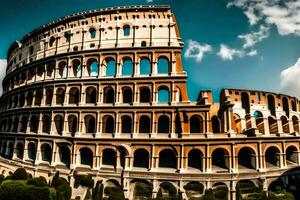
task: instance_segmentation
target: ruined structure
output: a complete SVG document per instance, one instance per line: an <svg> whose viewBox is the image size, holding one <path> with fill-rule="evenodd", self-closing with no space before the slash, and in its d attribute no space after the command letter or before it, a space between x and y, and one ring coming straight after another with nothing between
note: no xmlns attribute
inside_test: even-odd
<svg viewBox="0 0 300 200"><path fill-rule="evenodd" d="M126 198L134 199L136 182L142 182L152 187L152 196L156 197L162 183L169 182L186 200L190 193L183 187L190 183L202 184L206 190L221 184L228 188L230 197L234 200L237 183L242 180L263 180L263 186L266 190L271 182L287 170L299 165L299 129L300 105L298 99L285 95L266 92L235 89L225 89L221 92L220 103L213 103L211 91L201 91L197 102L191 102L188 97L186 87L187 75L182 66L181 53L183 47L175 17L168 6L133 6L93 10L68 16L44 25L28 34L20 41L13 42L7 53L8 63L6 76L3 82L4 92L0 100L1 111L0 116L0 172L6 174L20 167L24 167L33 176L43 176L49 180L57 171L73 183L73 173L92 174L95 180L103 180L104 185L122 185Z"/></svg>

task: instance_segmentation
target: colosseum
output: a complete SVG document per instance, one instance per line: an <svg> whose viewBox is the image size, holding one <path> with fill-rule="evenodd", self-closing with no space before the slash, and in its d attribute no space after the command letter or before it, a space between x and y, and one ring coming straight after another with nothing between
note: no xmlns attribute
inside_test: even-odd
<svg viewBox="0 0 300 200"><path fill-rule="evenodd" d="M42 176L51 181L57 170L73 184L75 172L81 174L91 174L94 180L102 180L105 187L111 185L121 185L126 199L136 199L135 185L140 182L152 187L151 197L156 198L163 185L170 184L184 200L201 194L189 190L188 184L200 185L205 189L223 186L228 190L228 199L236 199L236 187L243 181L260 182L264 191L269 189L275 181L284 187L297 173L293 169L299 166L300 158L299 122L300 112L300 104L297 98L286 95L261 91L225 88L221 92L219 100L214 101L210 90L200 91L198 101L190 102L186 88L187 74L183 69L181 57L183 45L176 19L169 6L126 6L92 10L75 14L58 19L42 26L25 35L22 40L13 42L7 52L8 65L3 83L3 94L0 100L0 170L2 174L8 174L20 167L25 168L33 177ZM72 199L81 193L73 188Z"/></svg>

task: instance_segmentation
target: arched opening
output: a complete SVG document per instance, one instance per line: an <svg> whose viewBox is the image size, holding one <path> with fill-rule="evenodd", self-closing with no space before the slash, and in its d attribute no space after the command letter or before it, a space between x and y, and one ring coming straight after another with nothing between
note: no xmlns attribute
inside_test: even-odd
<svg viewBox="0 0 300 200"><path fill-rule="evenodd" d="M158 102L161 103L166 103L170 102L169 95L169 90L167 88L163 87L162 87L158 89Z"/></svg>
<svg viewBox="0 0 300 200"><path fill-rule="evenodd" d="M157 194L157 199L181 199L176 195L178 194L178 190L176 188L172 183L168 182L164 182L160 184L160 186L159 190Z"/></svg>
<svg viewBox="0 0 300 200"><path fill-rule="evenodd" d="M290 133L289 125L289 121L288 121L287 117L283 116L282 115L280 119L281 119L283 133Z"/></svg>
<svg viewBox="0 0 300 200"><path fill-rule="evenodd" d="M14 145L11 141L11 144L10 142L8 146L7 157L8 159L12 159L13 155L14 147Z"/></svg>
<svg viewBox="0 0 300 200"><path fill-rule="evenodd" d="M203 165L202 158L203 160L203 155L201 151L197 149L193 149L189 151L188 156L188 170L196 171L194 170L198 171L203 169Z"/></svg>
<svg viewBox="0 0 300 200"><path fill-rule="evenodd" d="M65 78L67 75L67 63L65 61L61 61L58 66L58 72L59 78Z"/></svg>
<svg viewBox="0 0 300 200"><path fill-rule="evenodd" d="M268 117L269 128L270 134L277 134L278 132L278 127L277 120L270 116L271 117Z"/></svg>
<svg viewBox="0 0 300 200"><path fill-rule="evenodd" d="M120 164L123 169L125 168L125 161L127 155L128 157L128 153L127 151L123 146L119 146L118 149L119 154Z"/></svg>
<svg viewBox="0 0 300 200"><path fill-rule="evenodd" d="M59 146L59 154L60 162L69 167L70 166L70 162L71 156L70 149L66 146Z"/></svg>
<svg viewBox="0 0 300 200"><path fill-rule="evenodd" d="M271 182L268 188L268 191L277 192L283 191L285 189L285 185L282 179L280 178L276 179L276 180ZM281 199L280 196L279 199ZM285 197L281 198L284 199L284 198Z"/></svg>
<svg viewBox="0 0 300 200"><path fill-rule="evenodd" d="M245 109L247 115L248 114L250 113L250 102L248 93L244 92L241 93L242 108Z"/></svg>
<svg viewBox="0 0 300 200"><path fill-rule="evenodd" d="M13 132L17 132L18 130L19 122L19 118L17 117L15 117L13 122L13 126L12 130Z"/></svg>
<svg viewBox="0 0 300 200"><path fill-rule="evenodd" d="M113 88L109 86L108 86L104 88L104 103L114 103L115 101L115 93Z"/></svg>
<svg viewBox="0 0 300 200"><path fill-rule="evenodd" d="M292 110L293 111L297 112L295 111L297 111L296 107L296 103L295 100L291 100Z"/></svg>
<svg viewBox="0 0 300 200"><path fill-rule="evenodd" d="M297 165L298 163L298 152L297 148L293 146L289 146L286 150L286 161L288 166L290 166Z"/></svg>
<svg viewBox="0 0 300 200"><path fill-rule="evenodd" d="M18 105L18 103L19 99L18 96L15 96L13 101L14 101L13 106L15 109Z"/></svg>
<svg viewBox="0 0 300 200"><path fill-rule="evenodd" d="M9 132L11 131L12 127L12 119L10 118L8 118L7 126L6 127L6 131Z"/></svg>
<svg viewBox="0 0 300 200"><path fill-rule="evenodd" d="M53 47L54 44L56 39L52 36L49 41L49 47Z"/></svg>
<svg viewBox="0 0 300 200"><path fill-rule="evenodd" d="M31 142L28 144L27 152L28 150L28 157L31 161L35 161L36 157L36 147L35 143Z"/></svg>
<svg viewBox="0 0 300 200"><path fill-rule="evenodd" d="M168 116L164 115L163 115L159 117L158 122L158 133L170 133L170 121Z"/></svg>
<svg viewBox="0 0 300 200"><path fill-rule="evenodd" d="M117 166L116 165L116 157L117 159L116 155L117 155L115 151L112 149L104 149L102 153L102 165L113 167Z"/></svg>
<svg viewBox="0 0 300 200"><path fill-rule="evenodd" d="M43 122L42 127L42 132L44 133L48 133L49 135L50 131L51 125L50 127L51 123L51 119L48 115L44 115L42 119L42 124Z"/></svg>
<svg viewBox="0 0 300 200"><path fill-rule="evenodd" d="M35 103L34 101L35 106L40 106L41 104L41 103L43 96L43 91L39 89L35 91Z"/></svg>
<svg viewBox="0 0 300 200"><path fill-rule="evenodd" d="M86 90L86 103L96 103L97 99L97 95L96 88L92 87L88 87Z"/></svg>
<svg viewBox="0 0 300 200"><path fill-rule="evenodd" d="M133 96L131 88L127 87L123 87L125 88L122 88L123 98L123 103L132 103L133 101Z"/></svg>
<svg viewBox="0 0 300 200"><path fill-rule="evenodd" d="M30 90L27 94L26 98L27 106L31 106L33 101L33 94Z"/></svg>
<svg viewBox="0 0 300 200"><path fill-rule="evenodd" d="M123 28L123 35L126 36L130 36L130 26L128 25L124 25Z"/></svg>
<svg viewBox="0 0 300 200"><path fill-rule="evenodd" d="M264 118L261 112L259 111L255 111L254 113L255 123L256 121L256 126L260 134L261 133L265 133L264 122Z"/></svg>
<svg viewBox="0 0 300 200"><path fill-rule="evenodd" d="M282 97L282 101L283 111L285 111L287 117L289 117L289 105L287 97Z"/></svg>
<svg viewBox="0 0 300 200"><path fill-rule="evenodd" d="M65 90L61 88L59 88L58 90L57 88L56 95L56 104L63 104L64 103L65 95Z"/></svg>
<svg viewBox="0 0 300 200"><path fill-rule="evenodd" d="M135 149L134 156L134 161L133 166L135 167L144 168L148 169L149 167L149 154L147 150L143 149L137 149L136 151Z"/></svg>
<svg viewBox="0 0 300 200"><path fill-rule="evenodd" d="M243 147L243 148L239 150L238 155L238 166L239 170L250 169L256 169L256 157L255 153L252 148L247 147Z"/></svg>
<svg viewBox="0 0 300 200"><path fill-rule="evenodd" d="M151 72L151 64L149 59L144 57L144 59L143 57L140 61L140 74L143 75L149 75Z"/></svg>
<svg viewBox="0 0 300 200"><path fill-rule="evenodd" d="M37 70L37 80L40 81L38 80L43 80L44 78L44 70L45 72L44 67L39 67Z"/></svg>
<svg viewBox="0 0 300 200"><path fill-rule="evenodd" d="M72 61L72 66L73 76L76 77L80 77L81 75L81 69L82 71L81 66L81 62L78 60L76 59Z"/></svg>
<svg viewBox="0 0 300 200"><path fill-rule="evenodd" d="M133 63L131 59L131 58L126 57L126 58L123 59L122 71L122 75L133 75Z"/></svg>
<svg viewBox="0 0 300 200"><path fill-rule="evenodd" d="M144 115L145 116L141 116L139 122L139 133L150 133L151 131L151 122L149 117Z"/></svg>
<svg viewBox="0 0 300 200"><path fill-rule="evenodd" d="M214 150L211 157L212 157L212 170L217 173L222 172L228 172L229 170L229 152L228 154L227 150L220 148Z"/></svg>
<svg viewBox="0 0 300 200"><path fill-rule="evenodd" d="M159 57L157 64L158 72L160 74L165 74L169 73L169 62L168 58L164 57Z"/></svg>
<svg viewBox="0 0 300 200"><path fill-rule="evenodd" d="M280 152L278 148L276 147L270 147L266 150L265 154L265 158L266 166L268 168L280 167Z"/></svg>
<svg viewBox="0 0 300 200"><path fill-rule="evenodd" d="M81 148L80 151L80 164L86 166L90 167L91 169L93 166L93 154L92 150L88 149L90 148L85 147L83 148Z"/></svg>
<svg viewBox="0 0 300 200"><path fill-rule="evenodd" d="M227 200L229 199L228 195L229 197L229 193L228 190L229 192L227 185L225 183L217 182L219 183L215 183L212 188L212 193L214 197L216 197L221 200L221 199L223 200Z"/></svg>
<svg viewBox="0 0 300 200"><path fill-rule="evenodd" d="M114 59L112 58L108 58L104 61L106 61L106 76L115 76L116 72L116 63Z"/></svg>
<svg viewBox="0 0 300 200"><path fill-rule="evenodd" d="M211 118L212 128L213 133L220 133L220 124L219 117L218 116L214 116Z"/></svg>
<svg viewBox="0 0 300 200"><path fill-rule="evenodd" d="M39 121L37 117L38 116L33 115L30 120L30 132L32 132L37 133L38 129Z"/></svg>
<svg viewBox="0 0 300 200"><path fill-rule="evenodd" d="M147 103L151 102L151 93L149 88L147 87L143 87L141 88L140 89L140 102L143 103Z"/></svg>
<svg viewBox="0 0 300 200"><path fill-rule="evenodd" d="M18 143L16 147L16 157L19 159L23 159L24 148L22 143Z"/></svg>
<svg viewBox="0 0 300 200"><path fill-rule="evenodd" d="M79 102L80 95L79 90L77 87L74 87L70 89L69 94L69 104L78 104Z"/></svg>
<svg viewBox="0 0 300 200"><path fill-rule="evenodd" d="M49 88L47 88L46 91L46 102L45 100L46 105L51 105L52 104L53 94L53 89Z"/></svg>
<svg viewBox="0 0 300 200"><path fill-rule="evenodd" d="M292 119L294 130L294 131L299 133L299 125L298 118L295 116L293 116Z"/></svg>
<svg viewBox="0 0 300 200"><path fill-rule="evenodd" d="M46 161L45 162L51 163L52 155L52 149L50 145L46 143L45 143L41 145L41 153L42 161Z"/></svg>
<svg viewBox="0 0 300 200"><path fill-rule="evenodd" d="M121 120L122 128L122 133L132 133L133 129L132 131L132 118L129 116L122 116Z"/></svg>
<svg viewBox="0 0 300 200"><path fill-rule="evenodd" d="M273 95L269 95L267 96L268 102L268 109L270 110L271 114L271 115L276 116L275 104L275 100Z"/></svg>
<svg viewBox="0 0 300 200"><path fill-rule="evenodd" d="M96 35L96 30L94 28L90 28L89 30L90 36L91 39L95 39Z"/></svg>
<svg viewBox="0 0 300 200"><path fill-rule="evenodd" d="M4 142L2 147L1 148L1 156L5 157L5 153L6 153L7 146L6 142Z"/></svg>
<svg viewBox="0 0 300 200"><path fill-rule="evenodd" d="M152 197L152 191L153 189L152 184L151 184L146 180L141 179L139 180L135 180L131 181L131 185L135 185L131 187L134 188L133 195L133 199L151 199Z"/></svg>
<svg viewBox="0 0 300 200"><path fill-rule="evenodd" d="M261 196L263 195L259 196L259 192L261 195L261 189L254 184L251 180L240 180L236 185L236 199L240 200L241 199L245 199L242 197L246 196L251 195L255 196L256 194L258 198L254 198L257 199L261 199L258 197L263 197Z"/></svg>
<svg viewBox="0 0 300 200"><path fill-rule="evenodd" d="M27 129L27 126L28 120L26 116L23 116L21 120L21 130L20 131L25 133Z"/></svg>
<svg viewBox="0 0 300 200"><path fill-rule="evenodd" d="M176 154L173 150L169 149L163 149L165 150L161 150L159 154L159 167L162 168L170 168L177 169L177 158Z"/></svg>
<svg viewBox="0 0 300 200"><path fill-rule="evenodd" d="M114 133L115 131L115 122L113 117L111 116L104 116L102 120L103 121L103 125L102 129L103 128L102 132L105 133Z"/></svg>
<svg viewBox="0 0 300 200"><path fill-rule="evenodd" d="M56 130L57 134L61 135L63 131L63 122L64 124L63 119L64 118L60 115L56 115L54 119L55 125Z"/></svg>
<svg viewBox="0 0 300 200"><path fill-rule="evenodd" d="M203 133L203 120L201 116L197 115L193 115L192 117L191 115L190 122L190 133Z"/></svg>
<svg viewBox="0 0 300 200"><path fill-rule="evenodd" d="M54 77L54 75L55 63L51 62L53 63L49 63L46 68L46 78L49 79Z"/></svg>
<svg viewBox="0 0 300 200"><path fill-rule="evenodd" d="M87 117L86 115L84 119L85 121L85 129L86 133L96 133L96 122L95 117L91 115L87 115Z"/></svg>
<svg viewBox="0 0 300 200"><path fill-rule="evenodd" d="M191 181L193 182L190 182L183 187L185 189L185 193L187 194L188 199L198 199L203 195L204 189L204 185L202 183L195 181Z"/></svg>
<svg viewBox="0 0 300 200"><path fill-rule="evenodd" d="M234 115L235 129L236 133L241 133L242 132L242 128L241 119L239 115L235 113Z"/></svg>
<svg viewBox="0 0 300 200"><path fill-rule="evenodd" d="M77 131L77 122L78 124L77 119L78 118L74 115L70 115L69 117L68 115L68 120L69 132L72 132L70 133L75 134Z"/></svg>
<svg viewBox="0 0 300 200"><path fill-rule="evenodd" d="M25 95L23 94L20 95L19 103L19 107L23 107L25 104Z"/></svg>
<svg viewBox="0 0 300 200"><path fill-rule="evenodd" d="M99 70L99 68L97 60L93 58L92 58L88 60L87 63L87 72L88 76L98 76Z"/></svg>

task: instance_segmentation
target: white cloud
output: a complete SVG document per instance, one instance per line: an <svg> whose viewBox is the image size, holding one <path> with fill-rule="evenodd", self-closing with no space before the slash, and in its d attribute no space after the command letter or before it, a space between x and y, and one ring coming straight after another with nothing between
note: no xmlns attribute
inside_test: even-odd
<svg viewBox="0 0 300 200"><path fill-rule="evenodd" d="M153 0L146 0L147 3L149 3L153 2Z"/></svg>
<svg viewBox="0 0 300 200"><path fill-rule="evenodd" d="M253 31L247 34L240 35L237 37L245 41L244 42L243 48L248 48L254 46L256 43L261 42L261 41L269 36L269 28L262 25L261 25L258 32L253 32Z"/></svg>
<svg viewBox="0 0 300 200"><path fill-rule="evenodd" d="M299 57L296 63L293 65L283 70L280 75L281 82L280 83L281 91L284 93L292 95L297 97L300 98L300 57Z"/></svg>
<svg viewBox="0 0 300 200"><path fill-rule="evenodd" d="M249 56L256 56L258 54L257 51L258 50L252 50L246 54Z"/></svg>
<svg viewBox="0 0 300 200"><path fill-rule="evenodd" d="M292 34L300 36L300 0L234 0L226 5L228 7L235 6L243 9L244 13L248 18L250 24L253 25L257 24L259 21L263 20L267 24L271 25L275 25L280 35L287 35Z"/></svg>
<svg viewBox="0 0 300 200"><path fill-rule="evenodd" d="M233 60L233 59L235 56L242 57L246 54L242 51L237 49L231 48L224 44L221 44L220 47L220 49L218 53L216 54L221 57L222 60Z"/></svg>
<svg viewBox="0 0 300 200"><path fill-rule="evenodd" d="M193 40L189 40L188 42L188 46L185 52L184 57L187 58L193 58L197 61L195 62L201 62L205 54L212 51L212 49L211 45L205 44L201 44L198 42Z"/></svg>
<svg viewBox="0 0 300 200"><path fill-rule="evenodd" d="M0 95L1 95L3 90L2 86L2 82L5 76L7 63L6 59L0 59Z"/></svg>

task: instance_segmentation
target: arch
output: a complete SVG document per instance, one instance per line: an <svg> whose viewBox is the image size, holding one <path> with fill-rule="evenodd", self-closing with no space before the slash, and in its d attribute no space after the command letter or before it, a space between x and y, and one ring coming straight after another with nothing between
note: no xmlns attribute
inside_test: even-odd
<svg viewBox="0 0 300 200"><path fill-rule="evenodd" d="M170 168L177 169L177 157L175 152L173 151L175 150L168 149L164 149L160 151L159 156L159 167L162 168Z"/></svg>
<svg viewBox="0 0 300 200"><path fill-rule="evenodd" d="M35 100L34 105L36 106L40 106L42 101L43 95L43 91L40 89L39 89L35 91Z"/></svg>
<svg viewBox="0 0 300 200"><path fill-rule="evenodd" d="M130 36L130 26L127 24L123 26L123 36Z"/></svg>
<svg viewBox="0 0 300 200"><path fill-rule="evenodd" d="M293 165L297 165L299 161L298 160L298 151L296 147L294 146L289 146L286 150L286 157L287 165L289 166Z"/></svg>
<svg viewBox="0 0 300 200"><path fill-rule="evenodd" d="M269 168L280 167L280 150L276 147L272 146L268 148L265 152L265 157L266 167Z"/></svg>
<svg viewBox="0 0 300 200"><path fill-rule="evenodd" d="M45 143L41 145L41 155L42 161L44 161L50 163L51 163L52 157L52 149L50 145L46 143Z"/></svg>
<svg viewBox="0 0 300 200"><path fill-rule="evenodd" d="M68 118L68 122L69 132L73 133L74 135L77 131L77 127L78 121L76 116L74 115L69 115Z"/></svg>
<svg viewBox="0 0 300 200"><path fill-rule="evenodd" d="M99 72L99 68L98 61L96 59L92 58L90 58L87 62L87 75L90 76L98 76Z"/></svg>
<svg viewBox="0 0 300 200"><path fill-rule="evenodd" d="M121 126L122 130L122 133L132 133L133 129L132 128L132 118L130 116L126 115L121 117L121 121L122 127Z"/></svg>
<svg viewBox="0 0 300 200"><path fill-rule="evenodd" d="M58 88L56 91L56 104L64 104L65 94L65 90L62 88Z"/></svg>
<svg viewBox="0 0 300 200"><path fill-rule="evenodd" d="M290 133L289 122L288 118L285 116L281 116L280 121L281 119L283 133Z"/></svg>
<svg viewBox="0 0 300 200"><path fill-rule="evenodd" d="M27 93L26 100L27 106L31 106L33 102L33 93L34 92L30 91Z"/></svg>
<svg viewBox="0 0 300 200"><path fill-rule="evenodd" d="M19 159L23 159L24 149L24 147L22 143L18 143L16 147L16 157Z"/></svg>
<svg viewBox="0 0 300 200"><path fill-rule="evenodd" d="M79 89L76 87L72 87L69 92L69 104L79 104L80 94Z"/></svg>
<svg viewBox="0 0 300 200"><path fill-rule="evenodd" d="M189 170L198 170L202 171L203 167L203 163L202 158L203 160L203 155L201 151L197 149L193 149L189 151L188 156L188 166Z"/></svg>
<svg viewBox="0 0 300 200"><path fill-rule="evenodd" d="M293 116L292 119L294 130L294 131L299 133L299 121L297 117L295 116Z"/></svg>
<svg viewBox="0 0 300 200"><path fill-rule="evenodd" d="M260 188L256 187L256 185L250 180L239 180L236 185L236 199L243 199L243 196L247 196L250 193L255 192L253 193L258 193Z"/></svg>
<svg viewBox="0 0 300 200"><path fill-rule="evenodd" d="M144 58L141 58L140 62L139 66L140 64L140 74L144 75L148 75L151 74L151 65L150 60L146 57L142 57Z"/></svg>
<svg viewBox="0 0 300 200"><path fill-rule="evenodd" d="M270 116L268 118L269 128L270 134L277 134L278 132L278 127L277 120Z"/></svg>
<svg viewBox="0 0 300 200"><path fill-rule="evenodd" d="M21 130L19 131L23 132L26 132L27 129L28 119L26 116L23 116L21 120Z"/></svg>
<svg viewBox="0 0 300 200"><path fill-rule="evenodd" d="M90 37L91 39L95 39L96 35L96 31L95 28L91 28L89 29Z"/></svg>
<svg viewBox="0 0 300 200"><path fill-rule="evenodd" d="M134 184L133 188L133 199L151 199L152 195L152 192L153 188L152 184L147 181L147 180L140 179L138 180L133 180L132 179L131 184Z"/></svg>
<svg viewBox="0 0 300 200"><path fill-rule="evenodd" d="M107 116L104 116L102 120L103 124L102 131L104 133L114 133L115 131L115 121L113 117L109 115L105 115Z"/></svg>
<svg viewBox="0 0 300 200"><path fill-rule="evenodd" d="M295 112L297 111L296 107L296 103L294 99L292 99L291 102L292 111L296 111Z"/></svg>
<svg viewBox="0 0 300 200"><path fill-rule="evenodd" d="M85 132L88 133L96 133L96 122L95 117L91 115L87 115L87 117L86 115L84 119L85 121Z"/></svg>
<svg viewBox="0 0 300 200"><path fill-rule="evenodd" d="M285 111L286 116L289 117L289 103L287 97L283 96L285 97L282 97L282 101L283 111Z"/></svg>
<svg viewBox="0 0 300 200"><path fill-rule="evenodd" d="M168 116L164 115L163 115L159 117L158 120L158 133L170 133L170 120Z"/></svg>
<svg viewBox="0 0 300 200"><path fill-rule="evenodd" d="M95 87L88 87L86 90L86 103L96 103L97 99L97 92Z"/></svg>
<svg viewBox="0 0 300 200"><path fill-rule="evenodd" d="M132 91L130 87L123 87L122 89L123 103L132 103L133 101L133 95Z"/></svg>
<svg viewBox="0 0 300 200"><path fill-rule="evenodd" d="M109 86L108 86L104 88L104 98L103 102L106 103L114 103L115 101L115 93L113 88Z"/></svg>
<svg viewBox="0 0 300 200"><path fill-rule="evenodd" d="M131 59L132 58L126 57L122 59L122 75L133 75L134 65L133 67L133 63Z"/></svg>
<svg viewBox="0 0 300 200"><path fill-rule="evenodd" d="M19 107L24 107L25 105L25 95L23 94L21 94L19 100Z"/></svg>
<svg viewBox="0 0 300 200"><path fill-rule="evenodd" d="M14 101L13 106L15 108L18 106L19 98L20 97L16 96L13 98L13 103Z"/></svg>
<svg viewBox="0 0 300 200"><path fill-rule="evenodd" d="M158 90L158 102L161 103L166 103L170 102L169 91L166 87L160 87Z"/></svg>
<svg viewBox="0 0 300 200"><path fill-rule="evenodd" d="M72 68L73 76L75 77L79 77L81 76L82 66L81 68L81 63L78 59L74 59L73 61L72 59Z"/></svg>
<svg viewBox="0 0 300 200"><path fill-rule="evenodd" d="M91 169L93 166L93 154L92 150L86 147L84 147L80 149L80 164L82 165L89 166Z"/></svg>
<svg viewBox="0 0 300 200"><path fill-rule="evenodd" d="M54 76L55 63L54 62L50 62L52 63L47 64L46 69L46 75L47 79L53 78Z"/></svg>
<svg viewBox="0 0 300 200"><path fill-rule="evenodd" d="M244 92L241 93L242 108L245 109L246 114L249 114L250 112L250 102L248 93Z"/></svg>
<svg viewBox="0 0 300 200"><path fill-rule="evenodd" d="M203 120L201 116L197 115L193 115L192 117L191 115L190 122L190 133L201 133L205 132L203 130Z"/></svg>
<svg viewBox="0 0 300 200"><path fill-rule="evenodd" d="M62 146L64 145L60 146L59 147L59 156L60 162L69 167L70 165L71 154L70 149L66 146Z"/></svg>
<svg viewBox="0 0 300 200"><path fill-rule="evenodd" d="M271 114L271 115L276 116L275 103L275 99L273 95L269 95L267 96L268 104L268 109L270 110Z"/></svg>
<svg viewBox="0 0 300 200"><path fill-rule="evenodd" d="M284 188L285 185L282 179L280 178L279 178L274 181L272 181L268 187L268 191L276 192L284 190L285 186Z"/></svg>
<svg viewBox="0 0 300 200"><path fill-rule="evenodd" d="M35 161L36 157L36 147L35 143L31 142L28 144L27 150L28 152L28 157L31 161Z"/></svg>
<svg viewBox="0 0 300 200"><path fill-rule="evenodd" d="M102 152L102 165L110 166L112 167L116 167L116 160L117 156L116 151L115 151L112 149L104 149Z"/></svg>
<svg viewBox="0 0 300 200"><path fill-rule="evenodd" d="M212 128L213 133L220 133L221 132L220 129L220 121L218 116L215 115L211 118Z"/></svg>
<svg viewBox="0 0 300 200"><path fill-rule="evenodd" d="M19 122L19 118L17 117L15 117L13 122L13 126L12 130L13 132L17 132L18 130Z"/></svg>
<svg viewBox="0 0 300 200"><path fill-rule="evenodd" d="M141 87L140 90L140 102L143 103L150 103L151 101L151 92L149 88L147 87Z"/></svg>
<svg viewBox="0 0 300 200"><path fill-rule="evenodd" d="M42 122L43 123L42 126L42 132L45 133L50 133L51 125L51 118L47 115L43 115Z"/></svg>
<svg viewBox="0 0 300 200"><path fill-rule="evenodd" d="M226 171L226 173L229 169L229 154L227 150L222 148L218 148L213 151L211 156L212 158L212 170L218 173L218 172L222 172Z"/></svg>
<svg viewBox="0 0 300 200"><path fill-rule="evenodd" d="M167 57L162 56L158 58L157 67L158 69L157 70L159 74L164 74L169 73L169 61Z"/></svg>
<svg viewBox="0 0 300 200"><path fill-rule="evenodd" d="M67 75L67 63L65 61L61 61L60 63L59 61L58 68L58 72L59 78L65 78Z"/></svg>
<svg viewBox="0 0 300 200"><path fill-rule="evenodd" d="M148 169L149 167L149 154L147 150L143 149L138 149L134 151L134 161L133 166L135 167L144 168Z"/></svg>
<svg viewBox="0 0 300 200"><path fill-rule="evenodd" d="M46 105L51 105L52 104L53 94L53 89L51 88L47 88L46 91L46 102L45 100Z"/></svg>
<svg viewBox="0 0 300 200"><path fill-rule="evenodd" d="M248 169L256 169L256 156L255 152L252 148L248 147L244 147L240 149L238 153L238 166L239 170Z"/></svg>
<svg viewBox="0 0 300 200"><path fill-rule="evenodd" d="M139 133L150 133L151 131L151 122L149 117L145 115L144 115L140 117L139 122Z"/></svg>
<svg viewBox="0 0 300 200"><path fill-rule="evenodd" d="M7 153L7 155L6 155L8 159L12 159L14 151L14 145L11 141L11 143L9 143L7 150L8 150Z"/></svg>
<svg viewBox="0 0 300 200"><path fill-rule="evenodd" d="M259 111L255 111L254 113L255 123L256 121L256 126L260 134L261 133L265 133L264 120L264 118L261 112Z"/></svg>
<svg viewBox="0 0 300 200"><path fill-rule="evenodd" d="M39 120L37 116L33 115L30 120L30 132L38 133L36 132L38 132Z"/></svg>
<svg viewBox="0 0 300 200"><path fill-rule="evenodd" d="M53 47L54 42L56 41L55 37L52 36L49 41L49 47Z"/></svg>
<svg viewBox="0 0 300 200"><path fill-rule="evenodd" d="M160 184L160 186L159 190L157 194L158 199L179 199L181 198L177 197L178 190L176 188L172 183L168 182L164 182Z"/></svg>
<svg viewBox="0 0 300 200"><path fill-rule="evenodd" d="M106 76L115 76L116 74L116 64L115 59L110 57L110 58L105 59L106 65Z"/></svg>
<svg viewBox="0 0 300 200"><path fill-rule="evenodd" d="M61 135L63 131L63 127L64 121L62 116L60 115L56 115L54 118L55 126L57 134Z"/></svg>

